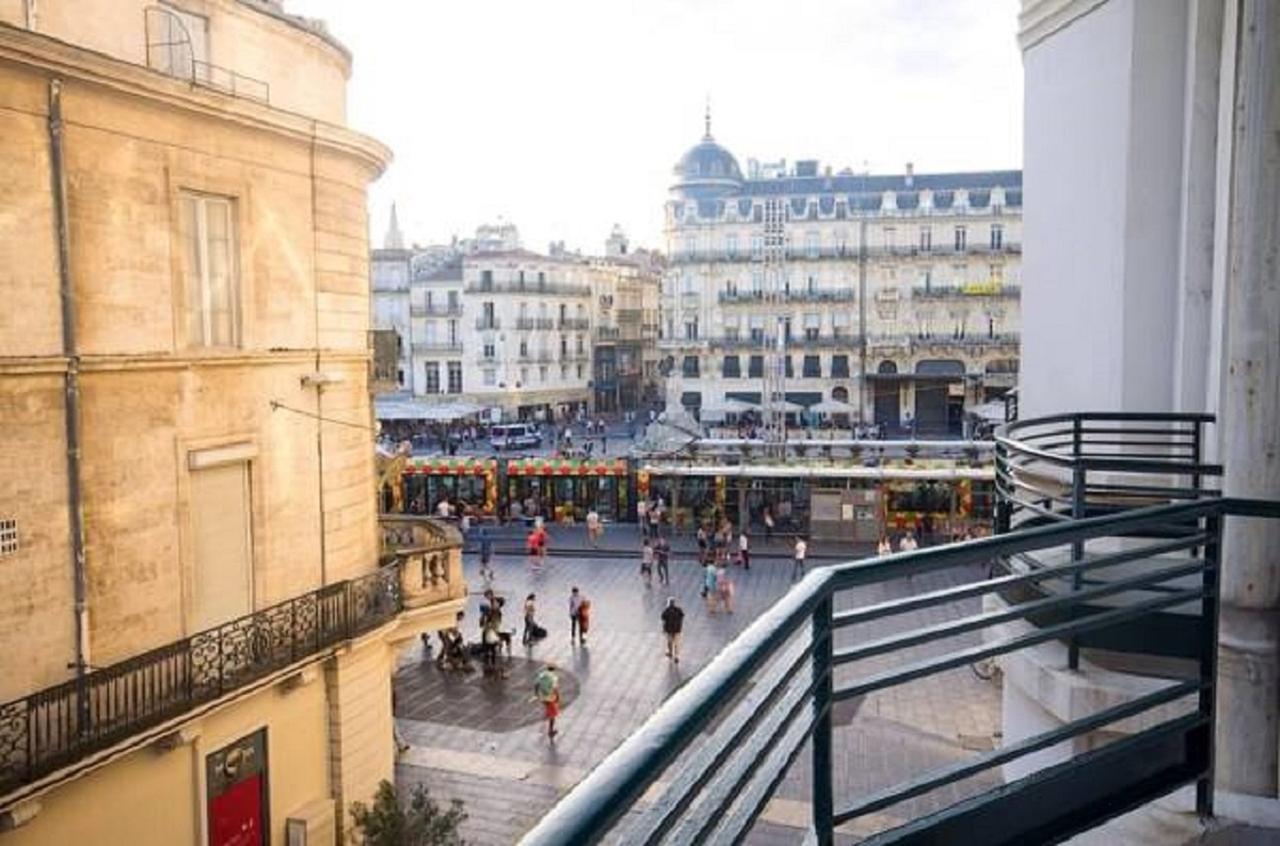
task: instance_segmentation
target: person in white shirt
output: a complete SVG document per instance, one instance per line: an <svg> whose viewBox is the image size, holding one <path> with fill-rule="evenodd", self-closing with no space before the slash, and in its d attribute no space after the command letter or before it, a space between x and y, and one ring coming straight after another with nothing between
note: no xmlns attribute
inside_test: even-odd
<svg viewBox="0 0 1280 846"><path fill-rule="evenodd" d="M792 576L793 581L803 576L805 572L805 560L807 553L807 543L801 535L796 538L794 549L794 562Z"/></svg>
<svg viewBox="0 0 1280 846"><path fill-rule="evenodd" d="M598 548L599 544L599 540L602 534L602 526L600 518L596 511L593 509L586 514L586 523L588 539L593 548Z"/></svg>
<svg viewBox="0 0 1280 846"><path fill-rule="evenodd" d="M748 537L745 530L740 532L738 540L739 560L744 569L750 570L750 558Z"/></svg>
<svg viewBox="0 0 1280 846"><path fill-rule="evenodd" d="M917 550L918 545L912 532L906 532L900 541L899 550L904 552Z"/></svg>

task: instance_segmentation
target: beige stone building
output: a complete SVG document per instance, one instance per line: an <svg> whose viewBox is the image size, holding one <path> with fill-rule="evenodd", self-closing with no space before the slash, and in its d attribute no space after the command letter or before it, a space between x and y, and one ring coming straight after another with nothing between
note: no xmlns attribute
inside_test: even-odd
<svg viewBox="0 0 1280 846"><path fill-rule="evenodd" d="M309 843L337 843L353 800L364 799L393 771L390 676L397 646L451 617L463 594L456 544L433 524L378 527L371 429L366 187L390 158L386 147L345 127L344 101L351 56L316 23L288 15L274 0L185 0L160 6L133 0L0 0L0 298L0 633L0 844L221 844L251 830L278 844L304 830Z"/></svg>

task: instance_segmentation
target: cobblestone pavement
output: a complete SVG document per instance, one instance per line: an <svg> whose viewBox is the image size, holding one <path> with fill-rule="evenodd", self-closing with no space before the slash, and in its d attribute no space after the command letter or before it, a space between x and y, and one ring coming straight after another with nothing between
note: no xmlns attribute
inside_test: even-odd
<svg viewBox="0 0 1280 846"><path fill-rule="evenodd" d="M502 678L442 673L416 649L406 651L395 683L399 732L410 748L402 754L397 775L402 784L425 783L437 799L462 798L470 815L462 831L469 844L511 844L565 793L745 627L790 588L790 561L762 559L748 572L733 570L737 586L735 613L709 615L698 596L702 573L687 557L673 562L671 587L646 588L639 575L637 557L551 556L541 573L530 573L523 557L499 556L496 589L507 598L507 626L514 626L525 594L537 593L540 621L550 636L528 651L516 643L509 676ZM840 705L835 712L835 782L838 804L991 747L999 722L999 688L962 668ZM810 789L807 749L797 760L752 833L751 843L797 843L807 820ZM992 784L993 774L861 819L842 832L841 842L849 842ZM532 672L548 659L563 669L562 682L575 698L565 704L554 744L546 738L538 704L530 700ZM981 575L948 570L843 593L837 606L850 607L939 588ZM838 646L977 612L977 600L840 632ZM668 595L675 595L686 611L683 659L678 668L665 657L658 616ZM570 642L566 597L576 584L593 602L592 631L584 648ZM901 655L841 669L838 680L880 670L905 657ZM465 635L476 640L479 596L471 597ZM467 577L472 586L480 585L473 556L467 555ZM612 546L626 545L621 534L635 529L615 526ZM929 654L923 648L905 656L908 661ZM562 544L576 542L566 531Z"/></svg>

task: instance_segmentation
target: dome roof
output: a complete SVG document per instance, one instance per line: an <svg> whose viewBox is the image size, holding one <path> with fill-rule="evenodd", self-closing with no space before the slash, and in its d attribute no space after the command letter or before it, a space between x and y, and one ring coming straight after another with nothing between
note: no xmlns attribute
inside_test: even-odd
<svg viewBox="0 0 1280 846"><path fill-rule="evenodd" d="M683 182L714 180L742 181L742 174L739 166L733 155L707 135L699 143L684 154L675 167L674 173Z"/></svg>

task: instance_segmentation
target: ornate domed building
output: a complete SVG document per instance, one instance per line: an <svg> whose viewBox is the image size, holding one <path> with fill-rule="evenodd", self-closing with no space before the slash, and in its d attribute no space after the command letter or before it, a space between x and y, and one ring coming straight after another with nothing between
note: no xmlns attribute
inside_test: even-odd
<svg viewBox="0 0 1280 846"><path fill-rule="evenodd" d="M748 158L745 172L733 154L713 138L708 113L703 137L676 161L665 214L670 263L664 277L661 304L662 354L669 370L668 399L708 421L762 402L764 371L783 372L784 391L793 425L815 423L814 406L845 422L879 423L891 433L961 434L966 411L1012 388L1018 369L1022 183L1020 170L916 175L909 163L902 174L876 175L821 167L815 159L764 165ZM765 268L766 219L782 229L781 268L777 249ZM775 361L778 335L787 349L781 363Z"/></svg>

